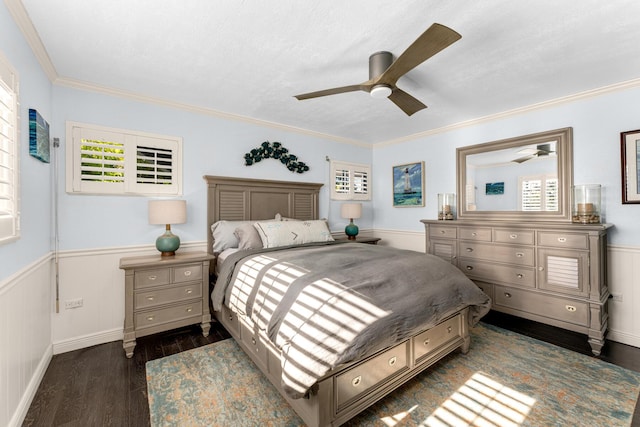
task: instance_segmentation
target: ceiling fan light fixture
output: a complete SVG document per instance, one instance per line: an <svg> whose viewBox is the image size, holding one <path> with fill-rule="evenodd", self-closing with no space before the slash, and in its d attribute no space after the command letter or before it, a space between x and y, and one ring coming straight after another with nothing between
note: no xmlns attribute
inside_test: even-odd
<svg viewBox="0 0 640 427"><path fill-rule="evenodd" d="M388 98L391 95L392 91L391 87L388 86L383 84L381 84L373 87L370 92L371 97L378 99Z"/></svg>

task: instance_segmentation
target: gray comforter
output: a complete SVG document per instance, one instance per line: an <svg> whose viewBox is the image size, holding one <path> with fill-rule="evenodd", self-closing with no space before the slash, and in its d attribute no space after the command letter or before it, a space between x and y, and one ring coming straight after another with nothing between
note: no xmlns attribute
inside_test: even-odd
<svg viewBox="0 0 640 427"><path fill-rule="evenodd" d="M282 386L292 398L301 398L315 382L337 366L353 361L382 348L393 345L420 331L433 326L457 311L470 306L469 321L472 327L490 310L490 299L458 269L440 258L422 253L372 245L342 243L243 251L230 255L223 264L212 294L213 309L219 311L224 304L264 332L282 353Z"/></svg>

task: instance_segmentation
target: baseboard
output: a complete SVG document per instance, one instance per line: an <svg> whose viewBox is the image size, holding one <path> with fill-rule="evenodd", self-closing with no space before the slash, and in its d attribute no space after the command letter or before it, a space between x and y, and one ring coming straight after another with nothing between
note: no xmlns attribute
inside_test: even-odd
<svg viewBox="0 0 640 427"><path fill-rule="evenodd" d="M605 339L609 340L628 345L635 347L640 348L640 337L626 333L614 330L609 330Z"/></svg>
<svg viewBox="0 0 640 427"><path fill-rule="evenodd" d="M106 343L116 341L123 340L123 329L121 328L105 331L73 338L53 343L53 354L59 354Z"/></svg>
<svg viewBox="0 0 640 427"><path fill-rule="evenodd" d="M8 425L10 427L17 427L22 425L32 402L45 374L53 355L52 346L49 345L43 355L27 386L13 415Z"/></svg>

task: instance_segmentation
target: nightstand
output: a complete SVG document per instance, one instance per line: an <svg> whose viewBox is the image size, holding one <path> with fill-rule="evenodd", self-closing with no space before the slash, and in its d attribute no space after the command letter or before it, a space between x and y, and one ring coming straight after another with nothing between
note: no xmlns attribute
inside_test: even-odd
<svg viewBox="0 0 640 427"><path fill-rule="evenodd" d="M211 318L209 307L209 288L208 279L210 262L215 257L204 252L187 252L164 258L159 255L136 257L121 257L119 267L125 271L125 314L123 347L128 358L132 358L136 342L136 338L200 322L204 337L209 333Z"/></svg>
<svg viewBox="0 0 640 427"><path fill-rule="evenodd" d="M382 238L372 237L358 237L354 240L349 240L349 239L345 237L346 238L337 238L334 240L339 242L358 243L363 243L376 245L381 239Z"/></svg>

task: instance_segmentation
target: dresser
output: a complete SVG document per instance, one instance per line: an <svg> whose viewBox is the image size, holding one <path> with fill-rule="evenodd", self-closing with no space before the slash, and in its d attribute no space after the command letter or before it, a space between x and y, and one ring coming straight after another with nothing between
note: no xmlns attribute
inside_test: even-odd
<svg viewBox="0 0 640 427"><path fill-rule="evenodd" d="M486 221L466 220L452 221L422 220L426 230L426 251L456 265L492 299L492 309L543 323L586 334L594 354L599 355L603 346L608 323L607 248L607 232L611 224L529 223L510 221Z"/></svg>
<svg viewBox="0 0 640 427"><path fill-rule="evenodd" d="M209 334L211 318L209 307L209 285L208 281L209 263L215 257L204 252L186 252L163 258L159 255L136 257L125 257L120 259L120 268L125 271L125 314L123 347L128 358L132 358L136 342L136 338L200 322L204 337Z"/></svg>

